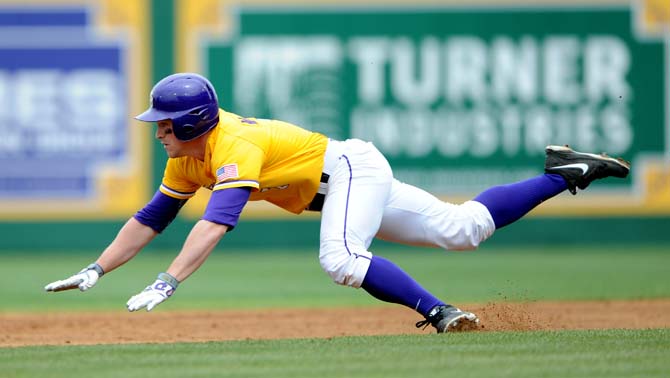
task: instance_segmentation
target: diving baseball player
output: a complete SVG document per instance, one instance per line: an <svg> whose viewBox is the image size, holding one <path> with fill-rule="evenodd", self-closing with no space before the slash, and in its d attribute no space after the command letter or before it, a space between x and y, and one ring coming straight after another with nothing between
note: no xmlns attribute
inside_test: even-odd
<svg viewBox="0 0 670 378"><path fill-rule="evenodd" d="M424 317L416 326L434 325L438 333L474 329L479 321L476 315L446 303L433 295L391 261L372 254L368 249L374 237L405 244L441 247L446 250L472 250L492 235L495 230L514 222L542 202L566 190L584 189L594 180L611 176L624 178L629 172L629 163L603 155L576 152L567 147L549 145L546 149L545 174L512 184L490 188L464 204L445 203L423 190L396 180L385 157L370 143L355 139L337 141L285 122L242 117L220 109L214 88L205 77L191 73L178 73L162 79L152 88L150 108L135 118L142 121L157 123L156 135L169 157L160 188L149 203L129 219L96 261L73 276L46 285L47 292L79 288L82 292L94 286L100 277L127 262L170 224L186 201L203 187L213 192L202 217L193 227L180 252L164 272L160 273L155 281L127 302L128 311L151 310L172 295L179 285L200 267L224 235L233 230L247 201L264 200L295 214L308 210L321 212L319 260L322 268L337 284L363 289L379 300L401 304L415 310Z"/></svg>

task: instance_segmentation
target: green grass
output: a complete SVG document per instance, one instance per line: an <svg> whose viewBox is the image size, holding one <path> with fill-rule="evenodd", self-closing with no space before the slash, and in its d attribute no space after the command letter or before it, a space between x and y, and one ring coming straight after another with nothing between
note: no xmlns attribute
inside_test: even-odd
<svg viewBox="0 0 670 378"><path fill-rule="evenodd" d="M54 377L93 376L97 378L112 377L248 377L277 378L320 377L479 377L666 377L670 367L670 330L636 330L488 333L472 333L441 335L360 337L180 344L47 347L4 348L0 354L1 375L9 377Z"/></svg>
<svg viewBox="0 0 670 378"><path fill-rule="evenodd" d="M670 297L670 252L666 246L648 247L616 247L581 249L550 248L498 249L483 248L474 252L448 252L426 249L412 249L374 250L378 254L391 259L417 279L425 287L444 300L455 303L479 303L504 300L573 300L651 298ZM337 286L321 271L316 251L228 251L223 247L214 253L200 270L182 284L172 299L161 305L160 309L203 309L375 305L379 303L363 291ZM102 278L98 285L88 292L73 291L58 293L45 293L42 288L48 282L66 277L95 259L98 254L0 254L0 311L106 310L113 309L122 310L127 299L153 281L157 273L165 270L175 254L146 251L126 265Z"/></svg>

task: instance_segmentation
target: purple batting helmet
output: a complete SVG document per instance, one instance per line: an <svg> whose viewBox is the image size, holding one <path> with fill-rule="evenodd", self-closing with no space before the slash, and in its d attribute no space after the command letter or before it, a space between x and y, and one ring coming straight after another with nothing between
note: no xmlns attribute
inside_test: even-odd
<svg viewBox="0 0 670 378"><path fill-rule="evenodd" d="M155 122L168 119L172 120L173 128L176 138L182 141L192 140L204 134L216 126L219 120L219 112L217 95L211 83L203 76L193 73L178 73L166 77L159 81L153 88L150 94L151 103L149 109L134 118L147 122Z"/></svg>

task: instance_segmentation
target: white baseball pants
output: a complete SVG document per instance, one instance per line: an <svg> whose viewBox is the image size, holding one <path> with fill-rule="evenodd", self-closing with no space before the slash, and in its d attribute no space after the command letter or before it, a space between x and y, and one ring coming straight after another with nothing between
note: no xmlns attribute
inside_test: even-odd
<svg viewBox="0 0 670 378"><path fill-rule="evenodd" d="M411 245L440 247L446 250L467 250L474 249L495 232L495 223L485 206L475 201L469 201L459 205L447 203L420 189L394 179L391 168L385 157L370 143L355 139L343 141L329 141L323 171L331 176L325 190L325 201L321 212L320 247L320 264L336 283L358 288L362 285L372 257L368 249L374 237L390 241Z"/></svg>

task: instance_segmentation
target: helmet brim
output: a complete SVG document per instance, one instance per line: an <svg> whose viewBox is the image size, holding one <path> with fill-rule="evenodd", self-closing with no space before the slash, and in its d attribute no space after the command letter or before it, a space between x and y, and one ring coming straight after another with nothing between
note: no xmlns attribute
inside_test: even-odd
<svg viewBox="0 0 670 378"><path fill-rule="evenodd" d="M147 122L156 122L169 119L171 120L180 117L189 112L189 110L177 112L169 112L158 110L154 108L149 108L144 112L134 117L136 119L140 121Z"/></svg>

